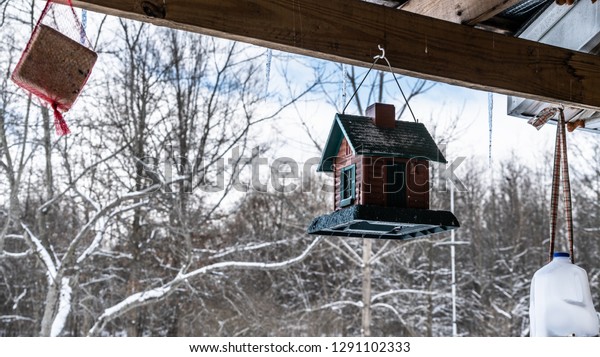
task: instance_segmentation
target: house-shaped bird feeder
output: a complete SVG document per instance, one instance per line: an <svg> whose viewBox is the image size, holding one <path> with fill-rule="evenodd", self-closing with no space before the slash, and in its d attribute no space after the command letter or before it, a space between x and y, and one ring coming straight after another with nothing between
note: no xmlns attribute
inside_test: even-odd
<svg viewBox="0 0 600 357"><path fill-rule="evenodd" d="M396 120L394 105L376 103L367 108L366 116L336 114L317 172L334 172L334 212L315 218L307 230L309 234L406 240L455 229L460 224L452 212L429 210L429 161L447 163L445 158L423 124Z"/></svg>

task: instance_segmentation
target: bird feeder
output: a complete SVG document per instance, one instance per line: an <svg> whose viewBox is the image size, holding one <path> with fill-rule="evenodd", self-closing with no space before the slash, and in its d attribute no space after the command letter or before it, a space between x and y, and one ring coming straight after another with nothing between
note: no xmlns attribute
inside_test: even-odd
<svg viewBox="0 0 600 357"><path fill-rule="evenodd" d="M85 34L83 26L76 16L70 0L66 1L67 7L57 3L57 0L48 0L28 43L11 77L16 84L49 104L54 111L56 132L60 135L67 135L70 131L62 115L71 108L81 92L90 75L97 59L97 54L92 50L92 46Z"/></svg>
<svg viewBox="0 0 600 357"><path fill-rule="evenodd" d="M334 212L315 218L308 228L309 234L370 238L397 239L412 239L457 228L460 224L452 212L429 210L429 161L447 162L424 125L420 123L395 120L395 109L393 105L376 103L367 108L366 116L337 114L334 121L318 167L317 172L334 172Z"/></svg>

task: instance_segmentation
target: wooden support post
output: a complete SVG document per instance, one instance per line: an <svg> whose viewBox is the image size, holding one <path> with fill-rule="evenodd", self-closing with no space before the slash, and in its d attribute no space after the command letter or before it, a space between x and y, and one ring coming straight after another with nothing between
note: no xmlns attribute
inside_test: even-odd
<svg viewBox="0 0 600 357"><path fill-rule="evenodd" d="M215 36L241 41L294 53L361 66L369 66L378 52L377 45L384 46L388 58L396 73L478 89L519 96L536 100L595 110L600 109L600 57L559 48L522 39L502 35L357 0L102 0L73 0L73 5L91 10ZM387 70L382 64L378 69Z"/></svg>

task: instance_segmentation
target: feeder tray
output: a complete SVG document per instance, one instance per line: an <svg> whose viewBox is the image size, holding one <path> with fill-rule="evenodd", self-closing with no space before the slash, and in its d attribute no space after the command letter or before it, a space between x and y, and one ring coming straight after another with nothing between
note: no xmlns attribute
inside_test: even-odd
<svg viewBox="0 0 600 357"><path fill-rule="evenodd" d="M409 240L432 234L439 233L459 228L459 222L452 212L446 211L438 211L425 209L395 208L375 206L356 205L338 210L332 213L315 218L308 229L308 234L319 235L326 235L350 237Z"/></svg>
<svg viewBox="0 0 600 357"><path fill-rule="evenodd" d="M36 30L32 37L29 47L12 75L12 79L20 86L49 101L57 103L58 108L64 111L68 110L76 100L87 80L97 58L97 54L93 51L59 32L47 26L42 24Z"/></svg>

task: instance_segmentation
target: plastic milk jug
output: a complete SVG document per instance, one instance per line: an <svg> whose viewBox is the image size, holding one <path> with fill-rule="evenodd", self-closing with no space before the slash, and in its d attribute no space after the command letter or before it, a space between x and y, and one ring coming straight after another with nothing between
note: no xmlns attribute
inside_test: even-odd
<svg viewBox="0 0 600 357"><path fill-rule="evenodd" d="M597 336L599 332L599 320L593 304L586 271L570 262L569 253L556 252L552 261L534 273L530 291L530 333L532 337L539 336L543 337L550 336Z"/></svg>

